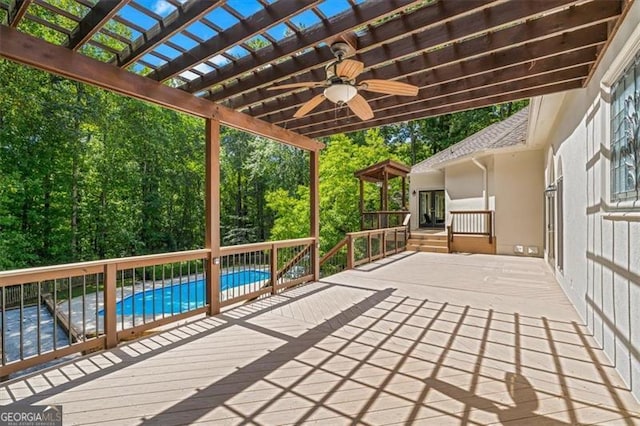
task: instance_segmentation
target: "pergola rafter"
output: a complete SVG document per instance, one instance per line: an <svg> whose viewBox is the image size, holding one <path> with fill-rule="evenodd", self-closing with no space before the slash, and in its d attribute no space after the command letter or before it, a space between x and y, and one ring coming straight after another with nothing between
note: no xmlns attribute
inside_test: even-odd
<svg viewBox="0 0 640 426"><path fill-rule="evenodd" d="M415 0L374 0L353 7L353 11L339 16L327 23L322 23L288 37L278 44L265 47L259 56L246 56L233 63L211 73L207 77L192 83L187 87L187 91L196 92L238 77L271 63L276 63L291 55L314 47L328 39L367 24L372 21L379 20L419 2Z"/></svg>
<svg viewBox="0 0 640 426"><path fill-rule="evenodd" d="M210 0L212 1L193 2L187 3L183 6L179 6L177 10L166 19L159 22L145 34L144 41L138 45L134 46L130 53L123 57L118 59L118 67L127 67L133 63L160 44L167 41L171 37L202 17L216 6L219 0Z"/></svg>
<svg viewBox="0 0 640 426"><path fill-rule="evenodd" d="M25 14L32 0L16 0L13 6L8 8L8 22L9 26L16 28L20 22L20 21Z"/></svg>
<svg viewBox="0 0 640 426"><path fill-rule="evenodd" d="M127 4L131 0L100 0L96 5L80 23L76 31L70 37L67 47L75 51L91 39L95 33L99 31L119 10Z"/></svg>
<svg viewBox="0 0 640 426"><path fill-rule="evenodd" d="M317 0L281 0L275 4L267 6L261 11L244 21L239 22L227 30L221 32L213 38L197 46L188 52L172 61L152 75L150 76L159 81L164 81L210 58L223 52L236 44L242 43L271 26L276 25L286 19L292 14L300 10L304 10L317 2Z"/></svg>
<svg viewBox="0 0 640 426"><path fill-rule="evenodd" d="M412 76L417 73L427 75L433 70L445 65L492 54L504 49L518 50L518 46L548 37L615 19L620 13L618 5L614 3L605 4L587 3L517 25L494 31L489 38L473 36L478 34L473 30L473 22L479 22L478 16L473 15L466 19L452 22L420 38L406 38L391 44L384 52L388 56L381 59L374 56L375 51L366 53L359 58L367 64L389 63L381 67L364 72L358 79L396 79L402 75L403 81L423 87L422 83ZM276 99L248 109L251 115L262 117L269 121L279 123L295 121L292 116L296 108L313 97L316 93L310 90L292 94L284 99ZM532 16L513 9L503 11L504 20L493 21L492 29L498 29L518 19L526 18ZM607 34L600 31L602 27L580 33L590 38L591 31L597 32L598 40L602 42L606 41ZM451 35L462 42L450 44L440 49L432 49ZM327 103L315 110L314 115L324 112L333 114L333 106ZM530 13L540 13L546 2L532 2ZM461 78L478 71L476 67L468 66ZM591 44L586 40L577 40L577 47ZM370 93L367 98L374 101L381 96ZM228 106L235 108L243 106L231 102ZM487 70L495 70L495 65L487 64ZM536 56L530 55L528 60L536 60ZM406 98L403 102L412 102L412 99ZM375 101L371 105L376 112ZM414 55L419 52L425 52L421 55ZM567 37L573 37L568 32Z"/></svg>
<svg viewBox="0 0 640 426"><path fill-rule="evenodd" d="M273 97L281 96L287 91L270 92L263 89L284 78L294 75L295 77L287 79L286 83L323 80L325 76L323 66L335 58L331 53L325 50L319 51L315 50L303 54L298 57L280 64L257 71L254 75L211 95L209 99L216 101L230 100L227 105L233 108L237 108ZM441 23L443 19L449 19L481 9L496 0L472 0L463 2L443 2L434 7L421 8L410 14L403 14L370 29L363 35L356 40L358 51L363 52L371 50L396 39L408 37L412 32L423 31L433 25Z"/></svg>

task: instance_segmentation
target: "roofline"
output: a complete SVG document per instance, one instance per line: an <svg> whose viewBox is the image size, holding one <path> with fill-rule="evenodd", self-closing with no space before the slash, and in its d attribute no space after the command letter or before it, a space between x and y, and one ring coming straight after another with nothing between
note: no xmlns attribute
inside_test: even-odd
<svg viewBox="0 0 640 426"><path fill-rule="evenodd" d="M460 164L471 160L471 159L512 152L538 151L544 148L540 146L534 146L524 143L521 144L504 147L482 150L441 163L441 166L434 168L430 168L423 171L415 172L410 172L409 175L416 175L434 172L441 172L444 168Z"/></svg>
<svg viewBox="0 0 640 426"><path fill-rule="evenodd" d="M531 121L531 116L532 112L531 103L533 99L530 99L530 103L524 108L501 121L492 124L468 136L455 144L448 147L439 152L443 152L447 149L451 149L478 135L486 132L493 127L510 119L528 107L526 124L527 128L525 132L526 137L524 143L514 145L507 147L484 149L453 159L441 162L438 167L426 169L429 170L437 170L459 161L471 158L496 152L498 153L504 150L511 151L511 148L516 148L515 151L533 149L537 149L540 147L528 147L529 143ZM502 139L515 131L520 126L516 126L502 133L497 139ZM411 169L431 159L433 157L429 157L424 160L414 165ZM411 174L418 174L422 172L408 172ZM520 149L519 147L522 147L526 149Z"/></svg>
<svg viewBox="0 0 640 426"><path fill-rule="evenodd" d="M377 169L388 168L394 169L402 173L396 174L399 176L405 175L411 172L411 167L407 166L403 164L390 159L380 162L361 170L354 172L354 177L360 177L368 174Z"/></svg>

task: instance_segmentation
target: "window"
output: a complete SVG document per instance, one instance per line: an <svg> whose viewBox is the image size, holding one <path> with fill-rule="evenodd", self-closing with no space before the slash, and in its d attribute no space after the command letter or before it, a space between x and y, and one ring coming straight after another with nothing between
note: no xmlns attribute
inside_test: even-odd
<svg viewBox="0 0 640 426"><path fill-rule="evenodd" d="M612 88L613 92L611 112L611 127L612 131L611 152L611 200L616 201L640 199L640 121L638 116L640 109L640 53Z"/></svg>

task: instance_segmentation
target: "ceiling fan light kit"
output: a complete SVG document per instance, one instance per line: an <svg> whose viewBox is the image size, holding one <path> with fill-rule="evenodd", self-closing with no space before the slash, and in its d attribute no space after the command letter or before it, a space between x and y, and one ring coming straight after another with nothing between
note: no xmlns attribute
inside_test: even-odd
<svg viewBox="0 0 640 426"><path fill-rule="evenodd" d="M325 88L324 92L324 96L331 101L337 104L346 103L350 101L357 94L358 90L353 86L349 84L339 83Z"/></svg>

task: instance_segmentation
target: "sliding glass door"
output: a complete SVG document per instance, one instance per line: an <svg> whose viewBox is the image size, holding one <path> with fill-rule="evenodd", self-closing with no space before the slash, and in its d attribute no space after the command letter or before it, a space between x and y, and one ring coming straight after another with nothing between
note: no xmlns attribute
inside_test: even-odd
<svg viewBox="0 0 640 426"><path fill-rule="evenodd" d="M430 191L419 191L419 226L422 228L443 228L445 223L445 198L443 190L434 190Z"/></svg>

